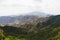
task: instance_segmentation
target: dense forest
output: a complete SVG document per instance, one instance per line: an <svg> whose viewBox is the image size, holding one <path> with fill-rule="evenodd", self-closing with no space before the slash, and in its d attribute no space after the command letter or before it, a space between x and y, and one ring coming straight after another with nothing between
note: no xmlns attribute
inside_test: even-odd
<svg viewBox="0 0 60 40"><path fill-rule="evenodd" d="M5 25L4 27L0 26L0 40L60 40L60 15L56 15L58 16L50 16L48 20L47 18L47 21L41 22L35 22L37 23L33 22L28 25L26 23L22 29L22 26L18 28L18 27L11 26Z"/></svg>

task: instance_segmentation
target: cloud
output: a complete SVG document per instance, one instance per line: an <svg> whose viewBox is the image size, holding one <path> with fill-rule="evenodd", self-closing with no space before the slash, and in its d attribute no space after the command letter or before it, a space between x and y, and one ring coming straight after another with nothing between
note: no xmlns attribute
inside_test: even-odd
<svg viewBox="0 0 60 40"><path fill-rule="evenodd" d="M19 12L20 14L25 12L28 12L32 10L33 11L34 8L33 7L34 7L33 1L32 2L28 0L25 0L25 1L24 0L5 0L5 1L3 1L2 3L0 3L0 13L1 15L5 15L6 14L6 15L16 15L17 14L19 15ZM12 13L14 13L12 14ZM33 8L33 9L32 9Z"/></svg>
<svg viewBox="0 0 60 40"><path fill-rule="evenodd" d="M35 0L33 1L42 2L42 0L41 0Z"/></svg>
<svg viewBox="0 0 60 40"><path fill-rule="evenodd" d="M39 11L47 13L56 14L60 14L60 0L41 0L43 1L39 4L38 4L37 8L39 9L36 11Z"/></svg>
<svg viewBox="0 0 60 40"><path fill-rule="evenodd" d="M0 4L0 16L5 15L15 15L24 14L30 12L36 11L48 13L55 14L60 14L60 0L0 0L1 1Z"/></svg>

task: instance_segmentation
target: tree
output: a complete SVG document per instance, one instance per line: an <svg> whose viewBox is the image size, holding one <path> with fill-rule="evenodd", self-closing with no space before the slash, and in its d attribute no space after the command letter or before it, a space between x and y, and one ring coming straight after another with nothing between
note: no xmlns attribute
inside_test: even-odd
<svg viewBox="0 0 60 40"><path fill-rule="evenodd" d="M2 29L0 29L0 40L3 40L4 38L4 34L2 33L4 33Z"/></svg>

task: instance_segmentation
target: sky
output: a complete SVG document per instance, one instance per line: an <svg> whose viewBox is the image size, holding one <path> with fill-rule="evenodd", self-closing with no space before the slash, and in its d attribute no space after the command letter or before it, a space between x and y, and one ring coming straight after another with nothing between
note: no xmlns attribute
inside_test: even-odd
<svg viewBox="0 0 60 40"><path fill-rule="evenodd" d="M60 14L60 0L0 0L0 16L15 15L20 15L32 12L37 12L35 11L40 12L51 14L55 14L54 15Z"/></svg>

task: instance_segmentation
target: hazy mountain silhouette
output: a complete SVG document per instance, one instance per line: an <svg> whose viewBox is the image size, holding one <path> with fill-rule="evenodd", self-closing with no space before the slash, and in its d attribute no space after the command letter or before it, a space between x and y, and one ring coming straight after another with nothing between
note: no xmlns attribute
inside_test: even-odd
<svg viewBox="0 0 60 40"><path fill-rule="evenodd" d="M12 23L16 21L17 20L21 22L24 22L30 20L35 20L40 17L44 17L51 16L50 14L47 14L39 12L32 12L24 15L22 15L18 16L20 15L16 16L12 16L14 17L8 16L1 16L0 19L0 23Z"/></svg>

